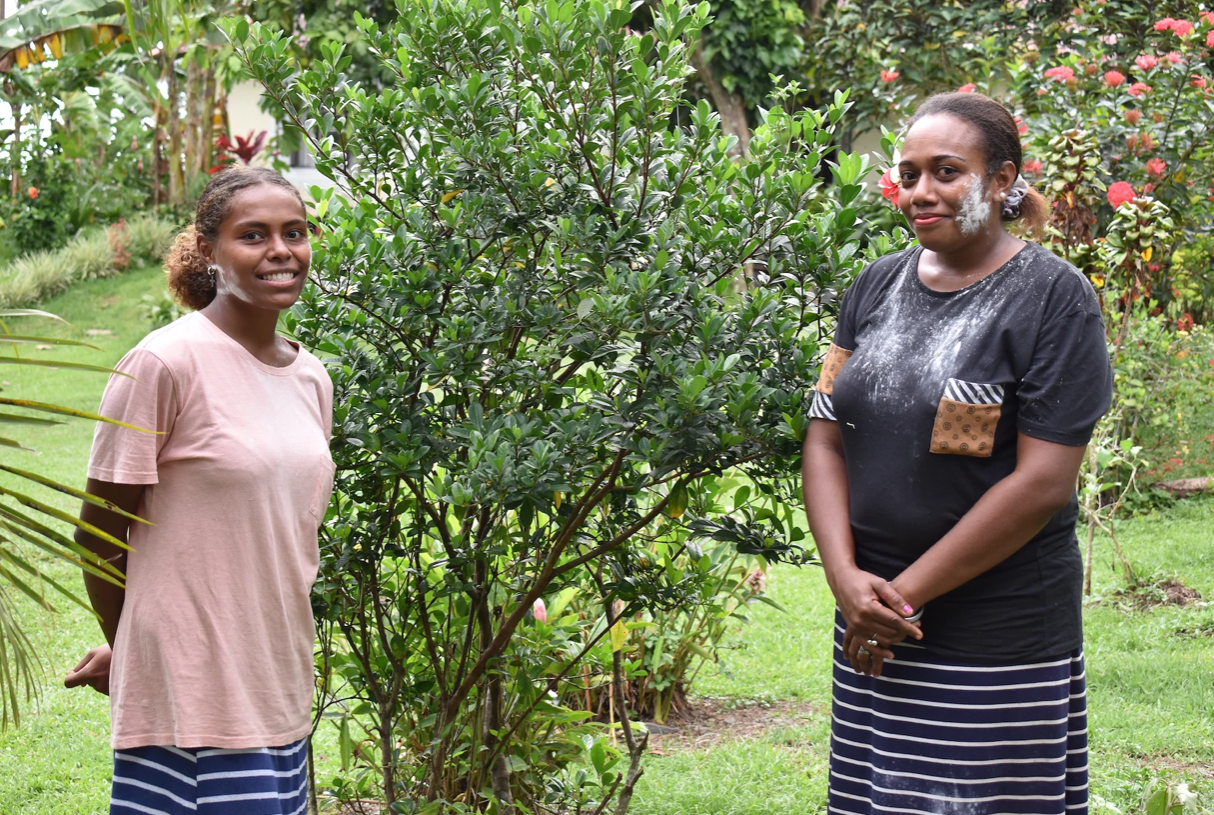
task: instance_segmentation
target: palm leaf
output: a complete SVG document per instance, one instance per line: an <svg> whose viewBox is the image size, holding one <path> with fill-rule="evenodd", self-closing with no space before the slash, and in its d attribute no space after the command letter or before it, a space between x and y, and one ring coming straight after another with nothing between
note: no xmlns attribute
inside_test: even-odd
<svg viewBox="0 0 1214 815"><path fill-rule="evenodd" d="M46 403L23 400L0 398L0 405L24 408L95 421L101 421L141 432L163 435L162 431L153 431L86 411Z"/></svg>
<svg viewBox="0 0 1214 815"><path fill-rule="evenodd" d="M0 356L0 363L28 365L64 369L80 370L107 373L115 373L134 379L129 374L102 366L80 363L14 357Z"/></svg>
<svg viewBox="0 0 1214 815"><path fill-rule="evenodd" d="M2 437L0 437L0 446L10 447L28 452L36 452L33 450L25 446L14 440Z"/></svg>
<svg viewBox="0 0 1214 815"><path fill-rule="evenodd" d="M90 605L86 603L74 593L63 586L52 578L45 574L35 566L12 552L0 547L0 559L7 560L15 566L25 571L53 588L62 595L79 605L96 618L96 613Z"/></svg>
<svg viewBox="0 0 1214 815"><path fill-rule="evenodd" d="M125 518L150 525L152 523L145 519L122 509L112 502L31 472L6 465L0 464L0 470L14 474L31 481L38 483L51 489L74 497L91 504L108 510Z"/></svg>
<svg viewBox="0 0 1214 815"><path fill-rule="evenodd" d="M0 339L5 343L33 343L85 347L95 350L101 350L99 347L83 341L22 335L8 334L0 335Z"/></svg>
<svg viewBox="0 0 1214 815"><path fill-rule="evenodd" d="M43 513L58 520L76 527L97 538L130 551L129 545L92 524L43 502L28 496L0 486L0 495L7 495L17 500L20 504Z"/></svg>
<svg viewBox="0 0 1214 815"><path fill-rule="evenodd" d="M122 588L125 584L119 578L123 577L122 572L104 559L81 546L70 538L65 538L61 541L55 541L71 551L67 552L53 548L42 539L19 526L15 526L1 519L0 525L11 533L42 549L55 557L66 561L97 577ZM0 515L6 514L0 511Z"/></svg>
<svg viewBox="0 0 1214 815"><path fill-rule="evenodd" d="M0 423L31 424L31 425L50 426L59 425L65 423L57 420L25 416L16 414L0 413Z"/></svg>

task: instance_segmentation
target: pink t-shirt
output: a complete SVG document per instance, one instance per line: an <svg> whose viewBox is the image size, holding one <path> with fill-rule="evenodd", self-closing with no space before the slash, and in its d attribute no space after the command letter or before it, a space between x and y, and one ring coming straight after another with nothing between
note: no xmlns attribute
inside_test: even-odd
<svg viewBox="0 0 1214 815"><path fill-rule="evenodd" d="M140 427L163 431L161 436L98 423L87 475L111 483L147 484L137 513L155 525L130 525L127 590L111 665L112 746L117 750L152 745L229 748L272 747L290 744L309 733L313 680L314 623L309 596L319 564L317 532L331 493L334 470L328 447L333 385L319 360L302 348L289 366L278 368L262 363L200 313L192 313L146 336L116 367L136 379L112 375L98 412Z"/></svg>

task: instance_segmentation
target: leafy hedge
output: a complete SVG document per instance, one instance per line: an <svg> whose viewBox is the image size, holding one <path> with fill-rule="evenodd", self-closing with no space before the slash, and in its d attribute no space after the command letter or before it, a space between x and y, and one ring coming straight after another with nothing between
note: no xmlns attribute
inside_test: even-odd
<svg viewBox="0 0 1214 815"><path fill-rule="evenodd" d="M141 266L158 262L170 245L177 230L176 224L148 214L141 214L128 221L121 221L107 229L84 232L74 237L62 249L32 252L17 259L0 271L0 307L7 308L26 306L63 291L79 280L116 276L132 266Z"/></svg>

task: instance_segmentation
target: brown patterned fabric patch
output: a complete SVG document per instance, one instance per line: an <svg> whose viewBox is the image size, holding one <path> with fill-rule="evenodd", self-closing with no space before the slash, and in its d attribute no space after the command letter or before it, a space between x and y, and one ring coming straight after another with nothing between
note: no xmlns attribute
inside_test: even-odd
<svg viewBox="0 0 1214 815"><path fill-rule="evenodd" d="M832 343L823 361L819 380L816 387L818 392L828 395L833 395L833 386L835 380L854 351L844 349Z"/></svg>
<svg viewBox="0 0 1214 815"><path fill-rule="evenodd" d="M992 455L997 424L1001 415L1001 405L995 404L986 405L966 403L943 397L939 404L931 439L931 453L988 457Z"/></svg>

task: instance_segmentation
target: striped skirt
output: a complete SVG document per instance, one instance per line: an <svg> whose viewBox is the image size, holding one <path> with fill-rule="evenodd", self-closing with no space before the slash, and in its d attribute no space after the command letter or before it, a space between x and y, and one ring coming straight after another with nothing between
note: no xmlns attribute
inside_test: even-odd
<svg viewBox="0 0 1214 815"><path fill-rule="evenodd" d="M225 749L183 749L175 747L153 746L114 751L114 771L110 815L265 815L304 815L308 806L307 738L283 748Z"/></svg>
<svg viewBox="0 0 1214 815"><path fill-rule="evenodd" d="M921 646L905 643L893 647L897 659L884 664L883 675L876 679L855 673L842 655L843 620L836 619L832 726L828 807L829 813L927 815L1086 815L1088 809L1088 770L1085 678L1082 651L1031 664L1002 666L968 664L942 659Z"/></svg>

